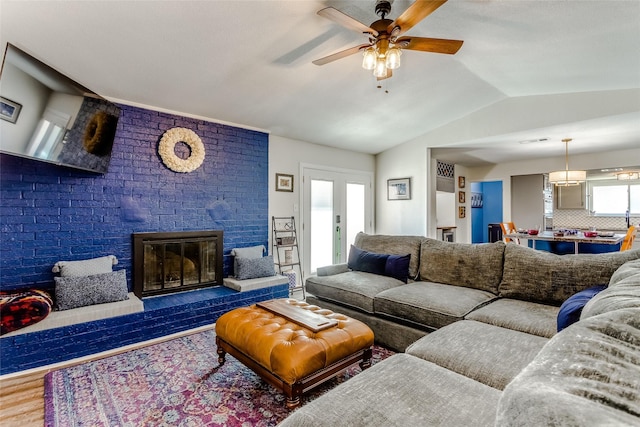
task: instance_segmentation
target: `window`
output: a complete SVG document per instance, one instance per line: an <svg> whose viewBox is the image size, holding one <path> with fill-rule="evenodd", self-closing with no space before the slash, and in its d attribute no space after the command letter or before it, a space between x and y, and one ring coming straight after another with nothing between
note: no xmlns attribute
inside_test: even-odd
<svg viewBox="0 0 640 427"><path fill-rule="evenodd" d="M624 216L628 211L633 215L640 214L640 183L624 184L619 181L608 181L593 181L589 183L591 198L591 210L596 215L609 215Z"/></svg>

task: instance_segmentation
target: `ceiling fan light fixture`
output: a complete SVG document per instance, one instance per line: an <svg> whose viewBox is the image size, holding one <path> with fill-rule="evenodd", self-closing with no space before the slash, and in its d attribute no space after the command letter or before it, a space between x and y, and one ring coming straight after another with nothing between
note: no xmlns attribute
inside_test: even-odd
<svg viewBox="0 0 640 427"><path fill-rule="evenodd" d="M363 54L363 58L362 67L367 70L372 70L374 69L376 65L377 57L376 51L374 47L369 47L364 50Z"/></svg>
<svg viewBox="0 0 640 427"><path fill-rule="evenodd" d="M387 71L386 62L384 57L377 57L375 67L373 71L373 75L377 78L381 78L386 77L387 73Z"/></svg>
<svg viewBox="0 0 640 427"><path fill-rule="evenodd" d="M387 51L386 60L386 67L393 70L399 68L401 63L401 58L402 51L398 48L393 47Z"/></svg>

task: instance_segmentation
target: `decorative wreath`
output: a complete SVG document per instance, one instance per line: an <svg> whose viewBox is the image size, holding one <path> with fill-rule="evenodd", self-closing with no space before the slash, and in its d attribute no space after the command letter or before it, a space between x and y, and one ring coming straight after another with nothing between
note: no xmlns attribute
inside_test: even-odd
<svg viewBox="0 0 640 427"><path fill-rule="evenodd" d="M99 111L92 116L86 127L83 142L84 147L86 151L92 154L99 155L107 154L110 149L110 144L113 140L115 133L115 117L110 115L104 111Z"/></svg>
<svg viewBox="0 0 640 427"><path fill-rule="evenodd" d="M168 130L164 133L159 143L158 152L164 164L170 169L176 172L180 172L184 173L191 172L200 167L204 160L205 156L205 149L200 137L190 129L177 127ZM191 152L190 156L186 159L179 158L175 153L175 145L179 142L183 142L190 147Z"/></svg>

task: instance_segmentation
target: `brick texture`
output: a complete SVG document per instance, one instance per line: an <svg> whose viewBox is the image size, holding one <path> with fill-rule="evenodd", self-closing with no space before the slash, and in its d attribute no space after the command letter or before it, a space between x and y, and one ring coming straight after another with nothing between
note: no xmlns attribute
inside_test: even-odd
<svg viewBox="0 0 640 427"><path fill-rule="evenodd" d="M51 290L53 285L52 265L59 260L78 260L114 254L120 262L114 269L125 269L132 290L132 232L213 230L224 230L224 276L228 275L232 265L229 253L233 247L267 245L269 229L268 208L268 135L260 132L128 106L122 108L108 172L102 175L65 168L46 163L0 154L0 291L34 287ZM231 308L271 298L288 296L288 287L284 285L253 292L228 294L224 296L150 308L145 300L145 312L1 339L2 374L58 362L215 322L218 316ZM205 146L206 156L201 167L190 173L176 173L165 166L157 152L158 143L164 132L174 127L185 127L197 133ZM188 148L177 143L176 152L188 154Z"/></svg>
<svg viewBox="0 0 640 427"><path fill-rule="evenodd" d="M30 287L49 288L53 286L52 265L59 260L77 260L113 254L121 261L116 268L125 268L131 282L131 233L154 231L182 231L208 229L224 230L225 277L231 265L228 254L233 247L267 244L269 228L268 211L268 134L129 106L121 106L122 110L108 173L102 175L64 168L41 162L0 154L0 228L2 244L0 250L0 290ZM166 167L157 153L158 143L164 132L174 127L187 127L199 135L205 147L206 155L202 167L190 173L176 173Z"/></svg>

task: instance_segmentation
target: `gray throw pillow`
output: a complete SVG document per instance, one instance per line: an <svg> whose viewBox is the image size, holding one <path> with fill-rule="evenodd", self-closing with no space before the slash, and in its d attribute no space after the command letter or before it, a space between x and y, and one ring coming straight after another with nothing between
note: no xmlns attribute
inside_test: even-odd
<svg viewBox="0 0 640 427"><path fill-rule="evenodd" d="M128 289L125 269L103 274L85 276L63 277L54 277L55 283L56 306L58 310L64 310L98 304L121 301L128 299Z"/></svg>
<svg viewBox="0 0 640 427"><path fill-rule="evenodd" d="M257 278L275 276L275 270L273 257L270 255L260 258L240 258L236 259L237 263L236 278L239 280L243 280Z"/></svg>
<svg viewBox="0 0 640 427"><path fill-rule="evenodd" d="M233 248L231 251L231 255L234 256L234 274L237 276L238 267L237 262L238 259L243 258L253 259L258 258L262 258L266 249L264 245L259 245L255 246L239 248Z"/></svg>
<svg viewBox="0 0 640 427"><path fill-rule="evenodd" d="M52 270L55 273L60 273L61 277L84 276L107 273L112 271L112 266L117 265L118 261L116 257L111 255L91 259L75 261L60 261L55 264Z"/></svg>

